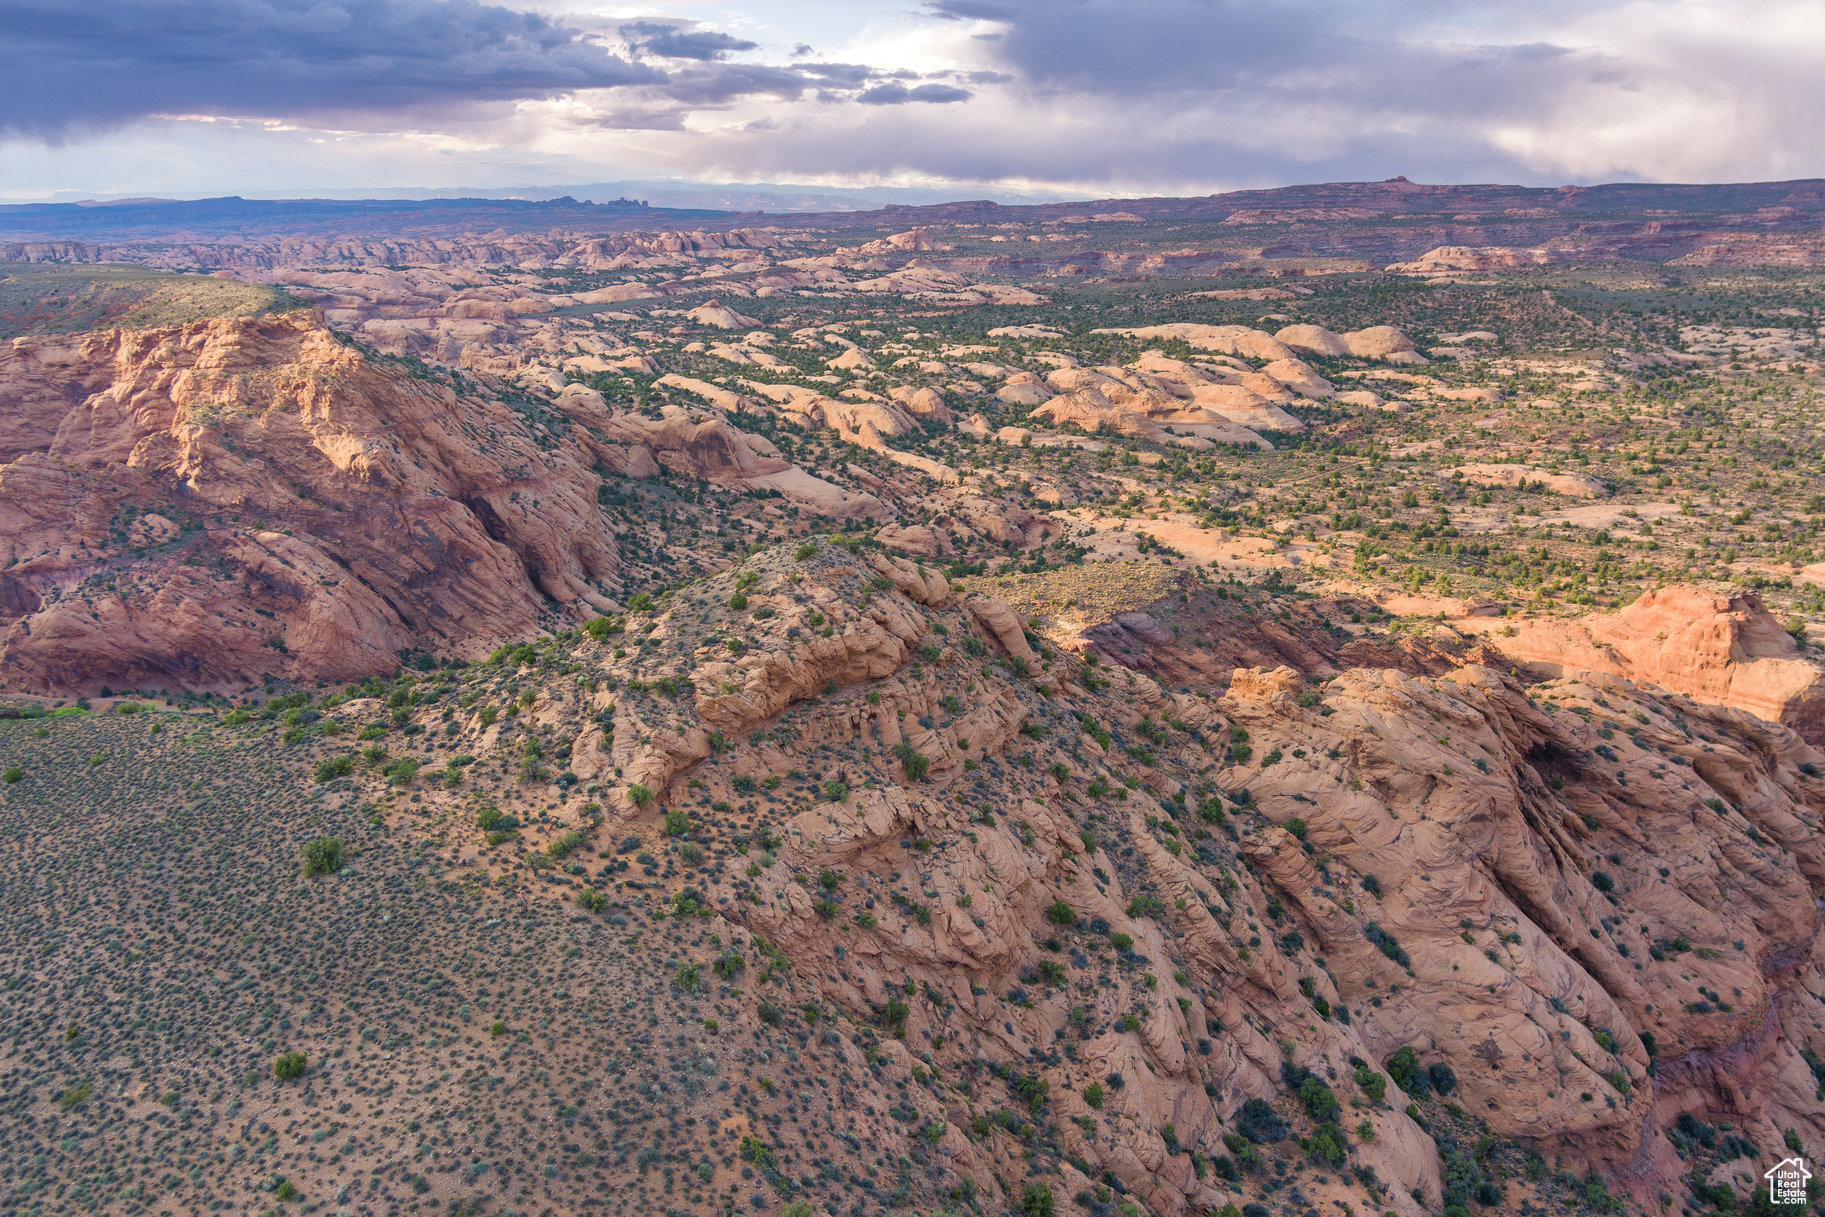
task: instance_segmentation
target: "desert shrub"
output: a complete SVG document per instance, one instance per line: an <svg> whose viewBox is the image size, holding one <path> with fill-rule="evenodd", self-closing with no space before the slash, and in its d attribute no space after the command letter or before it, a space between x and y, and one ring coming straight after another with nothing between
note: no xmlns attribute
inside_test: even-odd
<svg viewBox="0 0 1825 1217"><path fill-rule="evenodd" d="M664 830L670 836L682 836L688 832L690 827L688 813L680 808L672 808L665 813Z"/></svg>
<svg viewBox="0 0 1825 1217"><path fill-rule="evenodd" d="M1340 1104L1331 1088L1314 1075L1307 1073L1299 1083L1298 1095L1307 1112L1314 1120L1322 1122L1334 1122L1340 1114Z"/></svg>
<svg viewBox="0 0 1825 1217"><path fill-rule="evenodd" d="M326 782L349 774L353 771L354 758L348 754L320 761L314 770L317 782Z"/></svg>
<svg viewBox="0 0 1825 1217"><path fill-rule="evenodd" d="M927 775L930 768L930 759L915 749L909 744L903 742L894 748L894 753L901 760L905 776L912 781L922 781Z"/></svg>
<svg viewBox="0 0 1825 1217"><path fill-rule="evenodd" d="M1387 1083L1387 1077L1366 1064L1356 1066L1354 1077L1355 1082L1371 1102L1382 1102L1385 1096Z"/></svg>
<svg viewBox="0 0 1825 1217"><path fill-rule="evenodd" d="M1254 1098L1245 1102L1238 1111L1236 1119L1237 1130L1247 1140L1256 1144L1270 1144L1282 1141L1287 1134L1288 1126L1267 1101L1259 1098Z"/></svg>
<svg viewBox="0 0 1825 1217"><path fill-rule="evenodd" d="M606 909L608 902L607 897L601 892L594 889L585 889L578 894L577 901L578 905L591 913L598 913Z"/></svg>
<svg viewBox="0 0 1825 1217"><path fill-rule="evenodd" d="M586 838L583 832L571 829L549 843L546 849L547 855L554 859L560 859L575 851L585 843Z"/></svg>
<svg viewBox="0 0 1825 1217"><path fill-rule="evenodd" d="M1455 1074L1449 1065L1442 1062L1436 1062L1427 1069L1427 1077L1432 1089L1442 1096L1452 1092L1456 1086Z"/></svg>
<svg viewBox="0 0 1825 1217"><path fill-rule="evenodd" d="M1430 1081L1420 1067L1416 1053L1411 1046L1403 1046L1384 1062L1387 1074L1402 1091L1415 1098L1425 1098L1430 1092Z"/></svg>
<svg viewBox="0 0 1825 1217"><path fill-rule="evenodd" d="M273 1075L280 1080L295 1080L305 1073L307 1066L307 1054L301 1051L286 1052L275 1059L273 1067Z"/></svg>
<svg viewBox="0 0 1825 1217"><path fill-rule="evenodd" d="M1078 919L1076 910L1067 902L1061 898L1054 902L1048 911L1047 917L1050 922L1061 927L1068 927L1074 925Z"/></svg>
<svg viewBox="0 0 1825 1217"><path fill-rule="evenodd" d="M637 808L643 808L652 802L655 797L655 792L643 784L635 783L628 786L627 795Z"/></svg>
<svg viewBox="0 0 1825 1217"><path fill-rule="evenodd" d="M1410 966L1410 958L1395 938L1372 920L1364 925L1363 930L1365 937L1380 950L1383 955L1403 967Z"/></svg>
<svg viewBox="0 0 1825 1217"><path fill-rule="evenodd" d="M1347 1144L1341 1129L1335 1123L1322 1123L1316 1127L1311 1135L1302 1142L1302 1146L1309 1157L1316 1161L1326 1163L1334 1169L1340 1169L1345 1165Z"/></svg>
<svg viewBox="0 0 1825 1217"><path fill-rule="evenodd" d="M304 872L308 876L338 873L344 867L343 842L337 837L319 837L306 844L303 851Z"/></svg>
<svg viewBox="0 0 1825 1217"><path fill-rule="evenodd" d="M489 805L478 811L476 817L476 823L479 828L489 831L499 830L510 831L518 828L518 821L513 817L505 814L497 807Z"/></svg>
<svg viewBox="0 0 1825 1217"><path fill-rule="evenodd" d="M898 1033L902 1032L910 1011L907 1003L897 996L892 996L881 1009L878 1016L882 1024Z"/></svg>
<svg viewBox="0 0 1825 1217"><path fill-rule="evenodd" d="M24 777L24 769L18 765L10 765L0 772L0 779L7 784L18 783Z"/></svg>
<svg viewBox="0 0 1825 1217"><path fill-rule="evenodd" d="M1165 910L1162 901L1153 895L1136 896L1127 907L1127 915L1132 918L1148 917L1157 919L1164 916Z"/></svg>
<svg viewBox="0 0 1825 1217"><path fill-rule="evenodd" d="M1050 1189L1042 1184L1029 1183L1024 1186L1019 1211L1022 1217L1054 1217L1055 1209L1055 1199Z"/></svg>

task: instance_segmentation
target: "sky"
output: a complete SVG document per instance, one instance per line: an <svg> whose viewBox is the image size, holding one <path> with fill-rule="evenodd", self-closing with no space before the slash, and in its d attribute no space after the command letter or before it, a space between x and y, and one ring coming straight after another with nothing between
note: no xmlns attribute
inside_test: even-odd
<svg viewBox="0 0 1825 1217"><path fill-rule="evenodd" d="M1743 181L1825 176L1825 4L1815 0L750 0L607 3L579 0L0 0L0 198L196 196L396 187L515 187L637 179L953 188L959 198L1006 192L1112 197L1395 177L1437 182Z"/></svg>

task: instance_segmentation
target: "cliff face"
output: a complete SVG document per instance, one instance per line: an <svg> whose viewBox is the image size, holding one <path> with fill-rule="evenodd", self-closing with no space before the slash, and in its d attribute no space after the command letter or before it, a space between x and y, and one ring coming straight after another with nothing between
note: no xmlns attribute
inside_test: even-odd
<svg viewBox="0 0 1825 1217"><path fill-rule="evenodd" d="M102 686L239 689L267 675L341 680L394 669L405 648L474 657L549 620L582 619L612 605L619 563L615 528L596 507L603 472L650 476L664 468L733 488L769 486L838 514L872 509L791 467L767 442L711 417L615 415L596 394L573 394L552 405L516 407L457 379L448 384L367 360L303 310L273 317L210 320L180 327L17 339L0 354L0 535L0 677L17 689L91 693Z"/></svg>
<svg viewBox="0 0 1825 1217"><path fill-rule="evenodd" d="M568 764L608 806L615 838L681 812L693 838L721 856L725 838L752 850L746 869L707 865L676 882L774 961L755 1012L764 1037L772 1001L825 1003L879 1034L874 1082L917 1115L940 1154L933 1180L985 1189L1056 1168L1061 1197L1119 1185L1157 1214L1214 1213L1260 1195L1247 1155L1292 1153L1304 1197L1414 1215L1462 1201L1484 1183L1509 1207L1541 1197L1539 1176L1503 1175L1487 1147L1600 1178L1647 1210L1694 1178L1734 1178L1688 1135L1722 1121L1765 1150L1795 1135L1809 1154L1825 1150L1825 1110L1809 1060L1825 1049L1816 893L1824 883L1822 756L1783 725L1589 672L1527 686L1491 668L1428 653L1416 672L1349 666L1309 679L1287 667L1234 670L1223 693L1202 682L1173 693L1143 673L1033 647L1008 607L904 563L806 550L757 556L628 624L644 653L614 658L585 640L575 658L603 679L593 691L547 683L517 730L574 738ZM1251 1098L1269 1102L1304 1147L1280 1146L1241 1110ZM1198 665L1157 655L1149 664L1181 679ZM890 1125L868 1133L890 1147L911 1135Z"/></svg>

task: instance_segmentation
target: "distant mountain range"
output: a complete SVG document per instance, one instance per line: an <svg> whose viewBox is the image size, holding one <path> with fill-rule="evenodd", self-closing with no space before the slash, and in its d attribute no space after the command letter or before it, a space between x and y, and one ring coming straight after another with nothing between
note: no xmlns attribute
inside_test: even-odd
<svg viewBox="0 0 1825 1217"><path fill-rule="evenodd" d="M481 187L385 187L312 191L311 201L423 201L468 200L550 202L567 199L594 204L637 199L655 208L778 213L837 212L871 210L890 205L915 206L955 201L965 190L924 187L829 187L779 183L733 183L699 182L682 179L641 179L553 186ZM1052 192L970 191L966 192L1005 205L1029 205L1058 202L1075 196ZM75 192L62 192L35 205L117 205L169 200L149 198L95 198ZM254 201L298 201L296 197L266 191L241 197Z"/></svg>
<svg viewBox="0 0 1825 1217"><path fill-rule="evenodd" d="M638 229L821 228L901 228L944 223L1036 223L1112 219L1224 223L1307 239L1330 232L1338 249L1371 247L1366 228L1386 229L1388 252L1464 242L1532 243L1576 229L1590 234L1625 217L1663 234L1715 225L1749 230L1806 228L1825 212L1825 180L1727 184L1619 184L1538 188L1495 184L1435 185L1399 177L1380 182L1315 184L1191 197L1011 202L986 198L955 200L929 190L823 190L776 186L725 186L636 181L534 191L419 198L402 189L387 197L282 199L223 198L86 200L0 206L0 237L17 242L201 242L332 235L383 239L542 232L603 233ZM1428 239L1411 222L1423 215L1440 221ZM1482 232L1457 231L1472 220Z"/></svg>

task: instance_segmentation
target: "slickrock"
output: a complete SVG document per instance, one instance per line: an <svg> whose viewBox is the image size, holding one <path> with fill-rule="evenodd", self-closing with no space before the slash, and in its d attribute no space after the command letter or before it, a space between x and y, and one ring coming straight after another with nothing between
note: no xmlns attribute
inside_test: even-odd
<svg viewBox="0 0 1825 1217"><path fill-rule="evenodd" d="M1448 472L1474 484L1523 488L1530 487L1579 498L1598 498L1607 496L1609 490L1599 479L1583 474L1556 473L1521 464L1499 463L1476 463L1461 466Z"/></svg>
<svg viewBox="0 0 1825 1217"><path fill-rule="evenodd" d="M1510 623L1512 634L1492 620L1484 623L1489 643L1516 661L1553 673L1597 672L1654 684L1702 701L1739 708L1768 721L1782 723L1813 742L1825 744L1825 668L1800 656L1794 640L1751 591L1724 596L1691 587L1675 586L1651 591L1617 612L1572 619L1521 619Z"/></svg>

